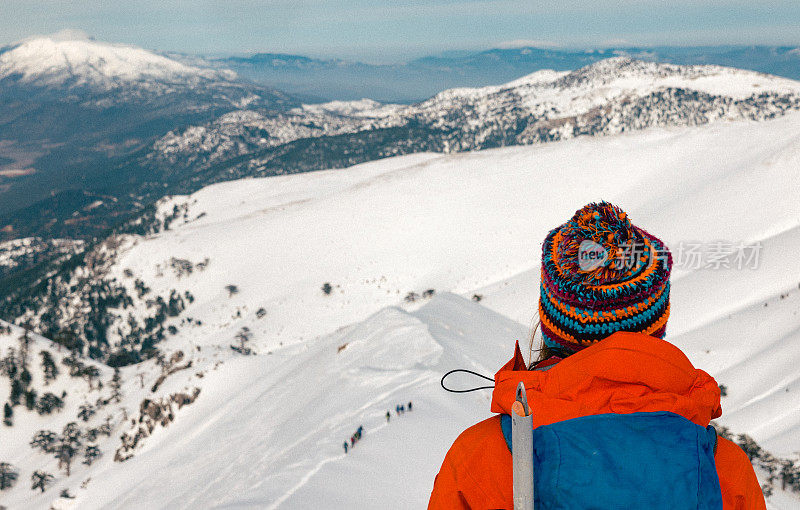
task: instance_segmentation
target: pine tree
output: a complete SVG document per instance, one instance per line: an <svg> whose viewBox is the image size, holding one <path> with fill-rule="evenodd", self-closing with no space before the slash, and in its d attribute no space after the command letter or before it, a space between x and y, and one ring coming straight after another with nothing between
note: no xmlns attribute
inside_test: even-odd
<svg viewBox="0 0 800 510"><path fill-rule="evenodd" d="M42 360L41 365L42 366L45 384L49 384L49 382L55 380L59 374L59 371L53 359L51 354L45 350L41 350L40 355Z"/></svg>
<svg viewBox="0 0 800 510"><path fill-rule="evenodd" d="M90 465L101 455L101 451L97 446L93 445L88 445L84 453L84 457L83 464Z"/></svg>
<svg viewBox="0 0 800 510"><path fill-rule="evenodd" d="M15 379L18 373L18 361L17 361L15 349L12 347L8 349L8 353L4 358L0 359L0 374L4 375L10 379Z"/></svg>
<svg viewBox="0 0 800 510"><path fill-rule="evenodd" d="M252 350L245 345L248 343L251 337L251 333L248 327L244 326L246 327L242 327L235 337L239 342L239 346L231 346L232 349L242 354L246 355L251 354Z"/></svg>
<svg viewBox="0 0 800 510"><path fill-rule="evenodd" d="M33 490L40 489L42 493L46 490L48 486L52 483L53 479L53 475L43 471L37 470L32 474L31 479L32 483L31 488Z"/></svg>
<svg viewBox="0 0 800 510"><path fill-rule="evenodd" d="M762 450L760 446L756 443L754 439L749 436L745 434L739 434L738 437L738 443L741 448L747 455L751 463L755 458L759 458L762 454Z"/></svg>
<svg viewBox="0 0 800 510"><path fill-rule="evenodd" d="M78 417L84 421L84 422L88 422L91 417L95 414L95 409L92 405L88 403L83 403L79 408Z"/></svg>
<svg viewBox="0 0 800 510"><path fill-rule="evenodd" d="M46 453L54 453L54 446L57 436L55 432L47 430L39 430L34 435L29 444L33 448L37 448Z"/></svg>
<svg viewBox="0 0 800 510"><path fill-rule="evenodd" d="M13 425L13 409L11 405L7 401L4 406L4 414L3 412L4 417L3 421L4 425L9 426L9 427Z"/></svg>
<svg viewBox="0 0 800 510"><path fill-rule="evenodd" d="M113 376L109 384L111 388L111 398L114 402L119 403L122 395L120 390L121 388L121 375L119 367L115 367Z"/></svg>
<svg viewBox="0 0 800 510"><path fill-rule="evenodd" d="M73 458L77 453L81 445L81 432L76 422L70 422L65 426L59 439L59 443L55 451L59 469L64 468L67 476L70 476L71 463Z"/></svg>
<svg viewBox="0 0 800 510"><path fill-rule="evenodd" d="M791 486L797 479L798 475L797 469L796 471L794 464L791 460L783 460L781 463L781 469L780 474L781 480L782 490L786 490L787 486Z"/></svg>
<svg viewBox="0 0 800 510"><path fill-rule="evenodd" d="M9 401L12 406L20 405L19 404L24 391L23 385L19 379L13 379L11 383L11 389Z"/></svg>
<svg viewBox="0 0 800 510"><path fill-rule="evenodd" d="M43 395L39 399L36 405L36 410L40 415L49 414L55 411L59 411L63 408L64 404L62 399L50 392L48 392Z"/></svg>
<svg viewBox="0 0 800 510"><path fill-rule="evenodd" d="M37 397L37 393L35 389L32 388L25 391L24 396L25 405L28 410L32 410L36 407Z"/></svg>
<svg viewBox="0 0 800 510"><path fill-rule="evenodd" d="M81 375L86 379L89 386L90 391L94 389L94 379L98 377L100 374L99 370L94 365L90 365L84 367L81 372Z"/></svg>
<svg viewBox="0 0 800 510"><path fill-rule="evenodd" d="M29 322L25 322L22 326L23 330L23 334L19 337L20 343L20 350L22 365L26 364L28 351L29 349L31 339L30 334L32 327Z"/></svg>
<svg viewBox="0 0 800 510"><path fill-rule="evenodd" d="M6 490L12 488L16 482L18 478L18 472L11 464L4 462L0 462L0 491Z"/></svg>

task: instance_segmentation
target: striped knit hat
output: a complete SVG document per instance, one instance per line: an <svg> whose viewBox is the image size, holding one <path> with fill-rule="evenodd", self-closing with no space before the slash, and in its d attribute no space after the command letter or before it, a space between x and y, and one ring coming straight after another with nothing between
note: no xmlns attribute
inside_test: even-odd
<svg viewBox="0 0 800 510"><path fill-rule="evenodd" d="M642 229L633 225L625 212L608 202L590 203L577 211L571 220L550 232L543 243L541 289L539 310L542 334L546 345L567 355L578 351L618 331L642 332L655 337L663 338L669 313L669 277L672 264L671 254L662 242Z"/></svg>

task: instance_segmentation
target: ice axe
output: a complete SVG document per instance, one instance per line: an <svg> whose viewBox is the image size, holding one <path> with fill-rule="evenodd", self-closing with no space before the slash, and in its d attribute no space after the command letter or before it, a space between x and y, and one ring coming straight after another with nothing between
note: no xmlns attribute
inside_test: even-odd
<svg viewBox="0 0 800 510"><path fill-rule="evenodd" d="M512 451L513 473L513 492L514 510L534 510L534 479L532 415L527 400L524 384L520 382L517 387L515 401L512 406L511 418L512 422Z"/></svg>

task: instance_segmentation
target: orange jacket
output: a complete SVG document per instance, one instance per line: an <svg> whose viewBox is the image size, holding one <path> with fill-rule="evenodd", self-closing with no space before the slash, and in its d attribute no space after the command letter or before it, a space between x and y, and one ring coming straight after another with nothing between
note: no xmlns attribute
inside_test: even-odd
<svg viewBox="0 0 800 510"><path fill-rule="evenodd" d="M680 350L666 341L640 333L619 332L561 361L547 371L528 371L517 344L515 356L497 372L491 407L492 412L509 414L518 382L524 381L535 427L578 417L599 414L669 411L680 415L703 427L721 415L719 388L714 379L702 370L696 369ZM428 510L487 509L513 509L511 455L505 442L498 415L470 427L459 436L447 454L435 480ZM715 459L721 487L724 510L766 510L765 501L758 481L746 455L737 445L720 437Z"/></svg>

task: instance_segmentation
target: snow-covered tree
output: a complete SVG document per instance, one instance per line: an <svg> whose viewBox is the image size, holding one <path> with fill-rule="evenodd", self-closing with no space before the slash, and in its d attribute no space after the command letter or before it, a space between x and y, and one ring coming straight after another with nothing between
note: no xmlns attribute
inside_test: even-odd
<svg viewBox="0 0 800 510"><path fill-rule="evenodd" d="M245 345L248 343L251 337L251 332L247 326L241 328L239 332L236 334L235 338L239 341L239 345L237 346L232 345L231 348L236 351L242 354L251 354L251 349Z"/></svg>
<svg viewBox="0 0 800 510"><path fill-rule="evenodd" d="M24 392L24 387L20 379L13 379L11 383L11 388L9 400L11 405L14 406L19 405Z"/></svg>
<svg viewBox="0 0 800 510"><path fill-rule="evenodd" d="M4 405L3 420L4 425L9 426L9 427L13 425L13 409L11 405L7 401Z"/></svg>
<svg viewBox="0 0 800 510"><path fill-rule="evenodd" d="M33 490L40 489L42 493L44 492L54 479L52 475L44 471L36 470L31 476L32 483L31 488Z"/></svg>
<svg viewBox="0 0 800 510"><path fill-rule="evenodd" d="M54 447L57 437L55 432L47 430L39 430L34 435L30 443L31 447L40 449L43 453L51 453L54 451Z"/></svg>
<svg viewBox="0 0 800 510"><path fill-rule="evenodd" d="M88 403L80 404L78 415L77 416L85 422L88 422L89 420L96 412L94 406Z"/></svg>
<svg viewBox="0 0 800 510"><path fill-rule="evenodd" d="M10 464L6 462L0 462L0 491L6 490L12 488L16 482L18 478L18 471Z"/></svg>
<svg viewBox="0 0 800 510"><path fill-rule="evenodd" d="M99 370L93 365L88 365L83 368L80 375L86 379L90 390L94 390L94 381L100 374Z"/></svg>
<svg viewBox="0 0 800 510"><path fill-rule="evenodd" d="M90 445L85 448L83 464L90 465L101 455L101 451L96 445Z"/></svg>
<svg viewBox="0 0 800 510"><path fill-rule="evenodd" d="M50 392L47 392L41 396L36 404L36 410L40 415L49 414L55 411L59 411L63 408L64 404L62 399Z"/></svg>
<svg viewBox="0 0 800 510"><path fill-rule="evenodd" d="M739 434L738 437L738 444L747 455L751 462L756 458L760 457L762 453L761 447L757 444L755 440L749 436L745 434Z"/></svg>
<svg viewBox="0 0 800 510"><path fill-rule="evenodd" d="M53 359L51 354L45 350L40 351L41 361L45 383L46 384L56 379L59 374L59 371Z"/></svg>
<svg viewBox="0 0 800 510"><path fill-rule="evenodd" d="M37 393L35 389L31 388L24 392L24 402L25 406L28 410L32 410L36 407L37 397Z"/></svg>
<svg viewBox="0 0 800 510"><path fill-rule="evenodd" d="M119 367L115 367L113 376L109 384L111 391L111 398L114 402L119 403L122 395L120 390L121 386L121 375Z"/></svg>
<svg viewBox="0 0 800 510"><path fill-rule="evenodd" d="M64 428L60 437L55 451L59 469L64 468L69 477L72 460L77 453L81 445L81 432L76 422L69 422Z"/></svg>
<svg viewBox="0 0 800 510"><path fill-rule="evenodd" d="M16 350L12 347L8 349L6 356L0 359L0 374L4 375L10 379L16 378L18 372L19 364L16 355Z"/></svg>

